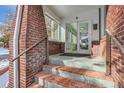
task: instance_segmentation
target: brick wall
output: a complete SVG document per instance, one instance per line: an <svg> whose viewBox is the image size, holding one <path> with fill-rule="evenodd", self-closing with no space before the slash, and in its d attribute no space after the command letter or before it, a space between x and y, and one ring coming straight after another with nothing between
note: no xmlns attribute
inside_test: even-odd
<svg viewBox="0 0 124 93"><path fill-rule="evenodd" d="M106 58L106 36L105 36L101 38L100 43L99 41L95 42L92 42L92 56L100 56L104 58L105 60Z"/></svg>
<svg viewBox="0 0 124 93"><path fill-rule="evenodd" d="M30 6L25 5L23 9L22 19L20 31L19 42L19 51L20 53L34 44L40 40L47 36L46 26L45 25L45 21L43 13L42 6L40 5L34 6L36 5L28 5ZM20 87L28 87L33 81L33 76L38 73L38 72L42 70L42 66L44 62L45 63L47 59L46 56L46 41L44 41L32 49L28 52L27 52L20 57L19 66L20 74L19 72L20 80ZM9 71L10 79L9 83L10 81L9 87L13 87L13 67L10 67L14 65L10 62ZM12 44L13 36L12 34L10 37L10 60L12 60L13 59L12 54L13 48Z"/></svg>
<svg viewBox="0 0 124 93"><path fill-rule="evenodd" d="M106 25L108 30L111 31L112 34L118 39L120 43L124 46L124 6L122 5L112 5L114 6L110 6L108 7L107 16L107 20L106 18L107 22ZM112 61L111 65L112 63L111 70L112 71L111 74L112 76L119 86L120 87L124 87L124 55L122 55L120 51L115 44L116 43L110 42L112 43L111 52L112 50L111 55L111 61L112 59L111 63Z"/></svg>
<svg viewBox="0 0 124 93"><path fill-rule="evenodd" d="M14 79L13 72L13 62L11 62L13 59L13 32L11 32L10 35L9 48L9 86L7 87L11 87L9 88L13 87L13 77Z"/></svg>
<svg viewBox="0 0 124 93"><path fill-rule="evenodd" d="M102 58L106 59L106 36L105 36L103 37L102 37L100 41L99 52L99 56L104 57Z"/></svg>
<svg viewBox="0 0 124 93"><path fill-rule="evenodd" d="M99 55L98 51L99 53L98 47L99 49L99 41L92 41L92 48L91 52L92 56L98 56Z"/></svg>
<svg viewBox="0 0 124 93"><path fill-rule="evenodd" d="M43 13L42 6L38 6L39 5L35 6L24 6L23 19L20 36L20 52L24 50L32 45L38 41L42 39L47 36L46 26L45 25L45 21ZM45 42L47 41L44 41L37 46L28 52L24 55L20 57L20 87L25 87L29 86L32 82L33 76L38 73L38 72L42 70L42 66L44 62L45 64L46 56L46 49Z"/></svg>
<svg viewBox="0 0 124 93"><path fill-rule="evenodd" d="M64 53L65 45L65 43L63 42L51 41L49 41L49 55L57 54L60 53Z"/></svg>
<svg viewBox="0 0 124 93"><path fill-rule="evenodd" d="M11 62L13 59L13 37L14 31L16 19L16 14L13 22L13 31L11 33L10 31L9 44L9 83L8 87L12 88L13 86L13 80L14 82L13 77L14 79L13 72L13 62ZM17 11L17 6L16 9Z"/></svg>

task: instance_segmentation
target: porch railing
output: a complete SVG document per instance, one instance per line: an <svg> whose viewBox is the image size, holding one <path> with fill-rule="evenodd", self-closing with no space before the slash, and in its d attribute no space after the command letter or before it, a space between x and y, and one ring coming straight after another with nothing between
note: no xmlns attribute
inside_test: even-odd
<svg viewBox="0 0 124 93"><path fill-rule="evenodd" d="M107 75L110 75L111 73L111 41L113 41L116 45L117 47L124 56L124 47L122 45L110 31L106 29L107 34L106 41L106 63L107 61L106 67L107 71Z"/></svg>
<svg viewBox="0 0 124 93"><path fill-rule="evenodd" d="M37 46L37 45L45 40L46 40L46 59L48 57L47 50L47 37L44 38L37 42L33 45L30 47L26 49L22 52L15 58L10 62L12 62L16 60L25 53L32 49L33 48Z"/></svg>
<svg viewBox="0 0 124 93"><path fill-rule="evenodd" d="M40 43L43 42L44 40L46 40L45 45L46 45L46 64L48 62L48 49L47 48L48 48L48 40L47 40L48 37L46 37L37 42L34 44L32 46L24 50L23 52L20 53L16 58L14 58L11 62L13 62L22 56L23 54L25 54L26 52L30 51L31 49L37 46L37 45L39 45ZM7 84L8 84L8 83ZM7 86L8 86L8 85Z"/></svg>

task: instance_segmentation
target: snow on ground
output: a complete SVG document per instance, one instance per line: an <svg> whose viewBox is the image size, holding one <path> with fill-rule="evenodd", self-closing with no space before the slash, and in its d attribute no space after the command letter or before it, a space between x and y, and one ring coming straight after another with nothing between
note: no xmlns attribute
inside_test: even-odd
<svg viewBox="0 0 124 93"><path fill-rule="evenodd" d="M4 55L9 54L9 50L6 48L0 48L0 55Z"/></svg>
<svg viewBox="0 0 124 93"><path fill-rule="evenodd" d="M0 88L4 88L7 87L9 79L9 72L8 71L6 72L0 76Z"/></svg>
<svg viewBox="0 0 124 93"><path fill-rule="evenodd" d="M1 70L9 66L9 60L7 59L2 59L4 60L0 61L0 70Z"/></svg>
<svg viewBox="0 0 124 93"><path fill-rule="evenodd" d="M9 56L9 50L5 48L0 48L0 71L3 70L3 69L8 67L9 65L8 54ZM8 83L9 79L9 72L8 71L4 73L5 74L0 75L0 87L6 87Z"/></svg>

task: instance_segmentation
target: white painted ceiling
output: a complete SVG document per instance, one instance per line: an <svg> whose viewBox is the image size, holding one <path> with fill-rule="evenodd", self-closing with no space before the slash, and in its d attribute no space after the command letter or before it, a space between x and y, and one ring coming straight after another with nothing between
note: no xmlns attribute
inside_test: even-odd
<svg viewBox="0 0 124 93"><path fill-rule="evenodd" d="M62 18L72 15L77 14L81 12L85 12L83 11L87 12L85 11L90 11L90 10L98 8L102 6L103 5L47 5L48 8L58 16L61 18Z"/></svg>

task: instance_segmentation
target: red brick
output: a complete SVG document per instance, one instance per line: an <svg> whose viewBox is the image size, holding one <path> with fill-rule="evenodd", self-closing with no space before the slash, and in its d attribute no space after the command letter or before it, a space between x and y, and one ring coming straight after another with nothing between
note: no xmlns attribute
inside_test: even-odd
<svg viewBox="0 0 124 93"><path fill-rule="evenodd" d="M45 20L44 18L42 6L40 5L34 6L36 5L25 5L23 8L22 20L21 24L19 40L19 51L20 53L37 42L45 37L47 37L47 33L46 29ZM45 63L47 58L46 57L46 41L44 41L32 49L31 48L30 52L27 52L20 57L19 68L20 73L19 77L20 81L20 87L28 87L31 83L32 85L33 80L33 76L39 72L42 68L42 64ZM13 64L11 61L10 64L12 67L9 68L10 75L10 80L9 87L13 87L13 74L11 74L13 71ZM13 48L12 44L13 36L12 34L10 37L10 60L14 59L13 58L12 56L13 54Z"/></svg>
<svg viewBox="0 0 124 93"><path fill-rule="evenodd" d="M107 21L106 25L107 24L106 26L109 31L113 32L115 36L119 41L122 45L123 47L124 45L124 40L123 42L124 36L124 6L122 5L118 5L114 6L110 5L108 9L107 16ZM123 60L124 55L122 55L120 50L118 48L115 43L112 43L111 50L111 65L112 63L111 69L112 73L111 71L111 76L113 77L114 81L116 81L118 83L119 87L124 87L124 78L123 80L124 75L122 74L124 66L123 64L124 60L124 58Z"/></svg>

